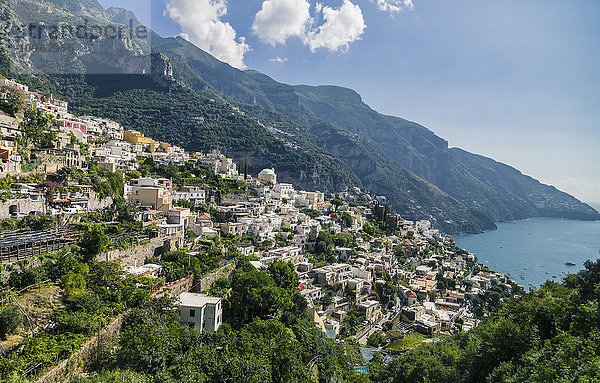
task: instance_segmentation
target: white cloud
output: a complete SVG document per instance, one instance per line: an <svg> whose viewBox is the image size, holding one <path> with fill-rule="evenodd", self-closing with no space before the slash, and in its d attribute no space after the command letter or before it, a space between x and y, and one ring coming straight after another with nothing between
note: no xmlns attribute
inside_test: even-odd
<svg viewBox="0 0 600 383"><path fill-rule="evenodd" d="M288 59L287 57L283 58L279 57L274 57L276 58L271 58L269 61L271 62L278 63L282 64L288 61Z"/></svg>
<svg viewBox="0 0 600 383"><path fill-rule="evenodd" d="M412 10L414 7L412 0L376 0L377 7L379 10L389 12L393 14L398 13L405 9Z"/></svg>
<svg viewBox="0 0 600 383"><path fill-rule="evenodd" d="M260 11L256 15L251 29L261 40L272 45L285 44L288 38L297 37L314 52L317 48L324 48L334 51L347 49L349 44L359 39L366 27L361 9L358 5L353 4L350 0L344 0L343 4L337 9L325 6L321 3L316 3L312 18L310 12L310 3L306 0L264 0Z"/></svg>
<svg viewBox="0 0 600 383"><path fill-rule="evenodd" d="M220 19L227 14L227 5L226 0L166 0L166 14L182 27L182 36L202 49L219 59L237 68L245 68L243 55L251 49L243 37L236 38L236 32L230 24Z"/></svg>
<svg viewBox="0 0 600 383"><path fill-rule="evenodd" d="M320 14L323 8L323 4L321 3L316 3L315 6L315 12L316 14Z"/></svg>
<svg viewBox="0 0 600 383"><path fill-rule="evenodd" d="M344 2L340 8L336 9L317 3L317 9L322 9L323 18L325 23L307 33L305 39L305 43L313 52L319 48L325 48L333 51L346 50L350 43L360 39L366 27L362 13L361 8L348 0L344 0Z"/></svg>
<svg viewBox="0 0 600 383"><path fill-rule="evenodd" d="M310 3L306 0L265 0L260 11L255 15L255 19L252 28L252 32L258 36L263 41L272 45L280 44L284 44L288 38L295 36L299 37L304 35L310 18Z"/></svg>

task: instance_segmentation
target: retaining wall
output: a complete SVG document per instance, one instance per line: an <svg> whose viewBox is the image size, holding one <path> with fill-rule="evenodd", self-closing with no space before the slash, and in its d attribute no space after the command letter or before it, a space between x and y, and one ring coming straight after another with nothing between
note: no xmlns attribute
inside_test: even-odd
<svg viewBox="0 0 600 383"><path fill-rule="evenodd" d="M97 334L86 341L80 350L64 361L52 368L35 381L39 383L53 383L68 382L79 375L83 365L93 359L93 356L99 352L102 344L116 341L120 332L121 325L125 314L120 314L106 327Z"/></svg>
<svg viewBox="0 0 600 383"><path fill-rule="evenodd" d="M195 290L200 291L204 291L209 289L216 280L222 277L228 277L235 268L235 262L233 262L224 266L210 274L201 279L195 288Z"/></svg>
<svg viewBox="0 0 600 383"><path fill-rule="evenodd" d="M166 252L174 251L180 248L183 243L183 232L178 233L170 236L151 239L149 243L135 246L122 250L118 249L99 254L96 258L97 261L104 261L119 262L124 266L136 266L143 265L146 259L152 257L157 257Z"/></svg>
<svg viewBox="0 0 600 383"><path fill-rule="evenodd" d="M17 199L9 199L5 202L0 202L0 219L10 218L10 206L16 206L16 212L28 213L32 211L39 211L44 212L46 211L45 204L45 200L34 201L28 198L21 198Z"/></svg>

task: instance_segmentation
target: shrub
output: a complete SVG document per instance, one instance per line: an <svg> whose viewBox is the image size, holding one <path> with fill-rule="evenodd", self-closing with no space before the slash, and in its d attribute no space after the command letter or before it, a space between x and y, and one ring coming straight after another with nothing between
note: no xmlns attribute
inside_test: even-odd
<svg viewBox="0 0 600 383"><path fill-rule="evenodd" d="M93 225L89 225L87 229L79 243L79 244L88 256L94 256L101 253L106 251L108 246L109 240L108 236L104 232L101 226L96 224L91 224Z"/></svg>
<svg viewBox="0 0 600 383"><path fill-rule="evenodd" d="M6 335L10 334L15 333L18 328L21 324L22 320L18 307L14 306L10 306L0 311L0 339L6 339Z"/></svg>

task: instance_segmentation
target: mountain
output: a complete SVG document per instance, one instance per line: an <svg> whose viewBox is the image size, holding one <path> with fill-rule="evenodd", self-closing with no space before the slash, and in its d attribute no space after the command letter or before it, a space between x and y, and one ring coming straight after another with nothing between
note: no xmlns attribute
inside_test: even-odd
<svg viewBox="0 0 600 383"><path fill-rule="evenodd" d="M370 150L380 152L388 159L434 185L460 202L481 221L483 229L492 227L490 221L506 221L538 216L544 216L599 220L600 216L594 209L571 196L521 173L513 168L485 157L472 154L456 148L448 148L448 142L421 125L398 117L382 115L366 105L354 90L335 86L292 86L279 83L265 75L255 71L240 71L216 60L190 43L180 38L168 38L152 42L160 49L189 63L189 67L218 90L245 103L255 104L285 115L318 135L314 128L319 125L318 120L324 120L371 143Z"/></svg>
<svg viewBox="0 0 600 383"><path fill-rule="evenodd" d="M332 86L297 86L293 88L298 95L301 104L319 117L358 135L371 140L391 159L435 185L470 208L489 216L495 221L514 220L537 216L573 218L582 219L598 219L598 214L594 209L571 196L552 187L543 184L511 167L480 155L476 155L457 148L449 148L447 142L423 126L397 117L383 115L371 109L356 92L350 89Z"/></svg>
<svg viewBox="0 0 600 383"><path fill-rule="evenodd" d="M373 111L354 90L331 86L310 87L282 84L257 71L240 71L222 62L180 37L164 38L152 32L150 48L145 40L131 38L112 42L109 50L105 41L90 45L81 44L59 65L78 65L80 75L47 76L39 75L23 79L65 98L78 114L96 114L115 119L127 127L193 150L219 149L249 165L253 173L267 166L277 167L281 179L306 189L318 189L329 192L345 190L356 186L388 198L389 205L407 219L431 219L435 225L448 233L475 232L495 227L494 222L537 216L600 219L596 211L567 194L545 185L504 164L448 146L447 142L421 125ZM76 22L85 17L96 23L138 24L136 16L121 8L104 9L93 0L83 9L80 1L70 0L15 1L20 5L2 13L12 21L29 20L33 13ZM11 56L12 67L24 70L30 67L46 70L48 63ZM152 75L95 75L83 74L111 72L150 73ZM99 71L97 63L107 67Z"/></svg>

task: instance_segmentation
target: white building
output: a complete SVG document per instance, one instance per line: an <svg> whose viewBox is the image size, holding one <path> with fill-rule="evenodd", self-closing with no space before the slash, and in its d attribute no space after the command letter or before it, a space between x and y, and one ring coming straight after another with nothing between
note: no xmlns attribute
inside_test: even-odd
<svg viewBox="0 0 600 383"><path fill-rule="evenodd" d="M293 198L295 193L294 189L292 184L286 183L280 183L273 186L272 194L273 198L280 199L284 199L282 198L288 199L288 200Z"/></svg>
<svg viewBox="0 0 600 383"><path fill-rule="evenodd" d="M206 191L198 186L184 186L179 190L173 192L173 198L176 202L176 200L184 200L189 201L193 203L197 206L204 204L206 199Z"/></svg>
<svg viewBox="0 0 600 383"><path fill-rule="evenodd" d="M222 323L222 298L216 297L211 297L203 294L191 293L187 292L182 294L178 297L180 313L180 319L182 323L195 328L200 332L204 331L211 332L216 332Z"/></svg>
<svg viewBox="0 0 600 383"><path fill-rule="evenodd" d="M118 123L114 121L107 119L91 116L85 116L80 119L88 123L88 129L89 133L100 135L104 135L112 139L119 140L123 139L124 128Z"/></svg>

